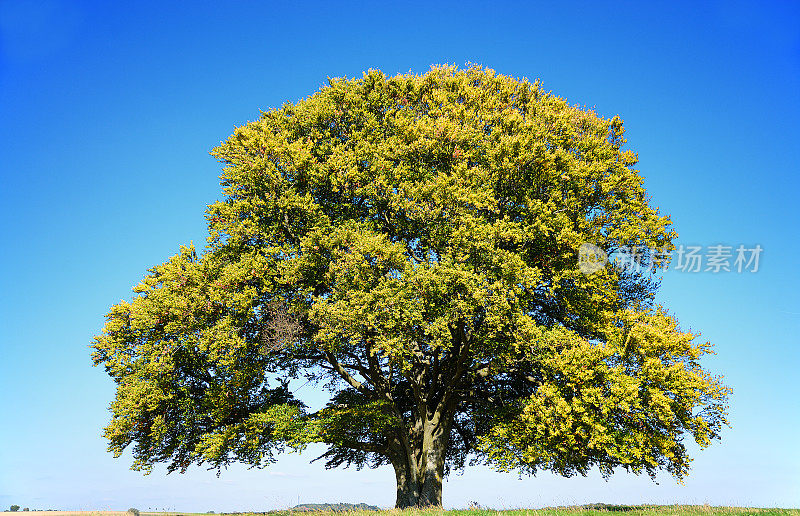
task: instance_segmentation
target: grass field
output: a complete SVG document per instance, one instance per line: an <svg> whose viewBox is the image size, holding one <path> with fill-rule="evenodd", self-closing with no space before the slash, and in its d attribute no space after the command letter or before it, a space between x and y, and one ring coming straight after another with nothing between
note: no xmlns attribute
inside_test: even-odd
<svg viewBox="0 0 800 516"><path fill-rule="evenodd" d="M800 516L800 509L771 509L699 506L608 506L604 508L558 507L541 509L499 510L483 509L455 510L424 510L412 509L400 510L394 509L382 511L380 516L496 516L704 516L727 515L745 516L750 514L762 516ZM376 516L375 512L365 512L353 511L347 516ZM275 511L270 514L277 516L289 516L296 513L289 511Z"/></svg>
<svg viewBox="0 0 800 516"><path fill-rule="evenodd" d="M321 511L313 512L314 516L525 516L718 516L745 516L749 515L768 516L800 516L800 509L728 507L700 506L656 506L642 505L638 506L611 505L597 508L577 507L558 507L538 509L496 510L486 509L450 510L430 509L422 510L418 509L371 511L351 511L346 513ZM126 516L126 512L107 511L30 511L17 515L34 516ZM217 513L213 516L302 516L309 513L287 510L259 512ZM141 516L210 516L206 513L174 512L141 512Z"/></svg>
<svg viewBox="0 0 800 516"><path fill-rule="evenodd" d="M314 516L464 516L718 516L745 516L749 515L768 516L800 516L800 509L725 507L701 506L636 506L612 505L599 508L575 507L558 507L538 509L501 510L481 509L440 510L434 509L410 509L402 510L394 509L379 511L353 511L345 513L325 512L313 512ZM213 516L261 516L265 514L272 516L300 516L308 513L285 510L262 513L219 513ZM140 516L209 516L206 514L176 513L148 513L142 512Z"/></svg>

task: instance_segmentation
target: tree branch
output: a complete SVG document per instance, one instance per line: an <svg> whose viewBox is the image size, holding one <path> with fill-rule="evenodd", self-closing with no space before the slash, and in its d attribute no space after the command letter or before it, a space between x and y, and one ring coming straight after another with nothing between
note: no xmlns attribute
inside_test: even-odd
<svg viewBox="0 0 800 516"><path fill-rule="evenodd" d="M326 358L333 368L339 375L343 379L354 388L360 392L367 395L374 396L375 393L348 373L344 367L339 363L331 352L325 351Z"/></svg>

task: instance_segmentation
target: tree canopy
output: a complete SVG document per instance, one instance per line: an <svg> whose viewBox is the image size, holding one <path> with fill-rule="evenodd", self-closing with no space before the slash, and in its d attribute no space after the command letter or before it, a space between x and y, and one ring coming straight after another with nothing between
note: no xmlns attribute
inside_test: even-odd
<svg viewBox="0 0 800 516"><path fill-rule="evenodd" d="M94 341L93 363L102 364L118 386L105 434L116 457L131 447L135 469L150 470L157 462L179 472L196 463L219 469L234 461L261 467L273 461L279 451L324 442L326 466L391 464L397 476L397 506L440 505L442 477L477 461L505 471L583 474L596 466L605 476L620 468L653 476L662 468L681 479L689 470L686 436L705 448L726 424L728 388L699 365L712 346L686 330L655 299L661 262L634 271L611 263L588 275L577 267L579 246L589 242L609 254L624 247L671 250L676 236L669 218L650 205L619 117L605 118L543 90L539 82L519 81L484 68L440 66L422 75L388 76L372 70L359 79L335 79L309 98L262 113L259 119L239 128L211 153L223 163L223 199L206 208L210 238L204 252L188 246L146 275L132 300L111 307L104 330ZM306 380L330 390L330 404L312 412L293 392Z"/></svg>

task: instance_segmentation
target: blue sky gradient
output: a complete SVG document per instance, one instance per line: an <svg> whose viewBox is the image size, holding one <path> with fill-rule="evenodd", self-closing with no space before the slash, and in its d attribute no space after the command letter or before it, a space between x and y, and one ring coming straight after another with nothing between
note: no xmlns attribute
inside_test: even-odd
<svg viewBox="0 0 800 516"><path fill-rule="evenodd" d="M763 246L758 273L666 272L659 298L681 321L716 345L717 354L705 363L732 387L731 426L720 443L698 453L684 486L664 474L657 483L621 472L607 482L595 474L567 480L547 474L522 478L478 468L451 477L443 489L446 507L464 507L471 501L498 508L586 503L676 503L800 507L800 388L798 384L800 317L800 251L797 202L800 183L800 9L795 2L579 2L545 4L504 2L400 3L137 2L0 1L0 285L0 506L66 509L268 510L306 502L366 502L389 507L395 502L392 470L325 470L313 453L290 455L264 471L235 466L219 476L199 468L167 476L160 467L147 477L129 470L130 455L114 460L101 436L114 386L101 369L92 368L88 348L110 305L127 298L147 269L176 253L180 244L205 242L204 206L219 198L219 165L207 153L238 126L267 110L312 94L331 76L360 76L365 69L423 73L433 64L475 62L516 77L541 78L546 89L607 116L621 115L653 203L672 216L682 245ZM300 393L319 404L323 395L306 386Z"/></svg>

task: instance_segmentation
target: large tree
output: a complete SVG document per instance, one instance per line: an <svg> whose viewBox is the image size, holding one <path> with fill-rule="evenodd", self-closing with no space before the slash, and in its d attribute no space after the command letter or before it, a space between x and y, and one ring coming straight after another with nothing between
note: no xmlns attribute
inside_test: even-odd
<svg viewBox="0 0 800 516"><path fill-rule="evenodd" d="M648 202L634 152L624 149L623 122L570 104L531 82L519 81L479 67L464 69L442 66L420 76L369 72L357 80L337 79L307 99L269 111L242 127L211 153L226 165L221 177L224 199L208 206L209 243L199 255L191 245L148 273L131 300L112 307L101 335L94 340L93 362L103 365L118 385L105 434L116 457L132 446L134 468L149 471L156 462L182 472L192 463L221 468L234 460L263 467L282 449L324 442L326 466L392 464L397 478L397 506L441 505L442 479L448 472L478 462L529 474L545 468L567 476L598 468L605 476L620 468L653 476L662 468L680 478L688 472L687 435L704 448L726 423L728 389L698 364L711 349L654 302L660 262L634 269L611 263L590 274L578 267L578 249L587 242L610 254L625 248L672 250L671 222ZM330 390L330 404L313 412L292 393L307 380Z"/></svg>

